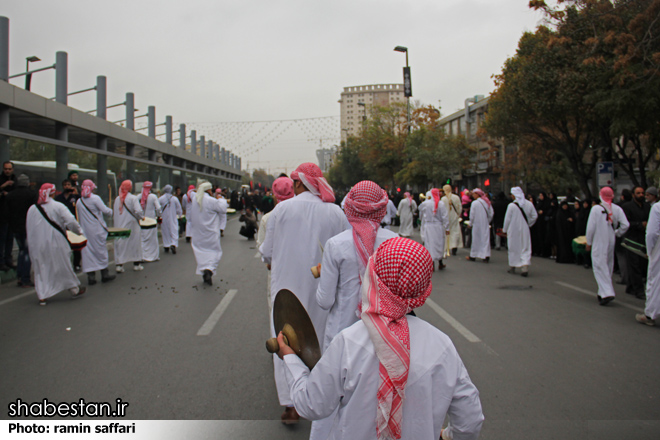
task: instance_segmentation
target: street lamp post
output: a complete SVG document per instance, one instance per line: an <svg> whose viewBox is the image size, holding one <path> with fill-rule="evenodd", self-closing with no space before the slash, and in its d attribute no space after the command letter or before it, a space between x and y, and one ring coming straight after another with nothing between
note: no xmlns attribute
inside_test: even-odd
<svg viewBox="0 0 660 440"><path fill-rule="evenodd" d="M41 61L37 56L31 56L26 58L26 75L25 90L30 91L31 82L32 74L29 70L29 66L30 62L34 62Z"/></svg>
<svg viewBox="0 0 660 440"><path fill-rule="evenodd" d="M410 97L412 96L411 79L410 69L408 61L408 48L401 46L395 46L394 51L400 52L404 52L406 56L406 65L403 70L404 76L404 95L407 100L407 123L408 133L412 132L411 131L411 126L410 103Z"/></svg>

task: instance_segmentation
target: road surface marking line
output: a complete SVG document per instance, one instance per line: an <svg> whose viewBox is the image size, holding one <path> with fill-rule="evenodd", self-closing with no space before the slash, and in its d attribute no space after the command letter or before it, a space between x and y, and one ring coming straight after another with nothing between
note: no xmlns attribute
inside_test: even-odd
<svg viewBox="0 0 660 440"><path fill-rule="evenodd" d="M199 330L197 333L197 336L205 336L209 335L237 293L238 291L235 289L230 289L222 300Z"/></svg>
<svg viewBox="0 0 660 440"><path fill-rule="evenodd" d="M0 301L0 306L30 295L32 295L36 293L34 289L32 289L28 291L2 301Z"/></svg>
<svg viewBox="0 0 660 440"><path fill-rule="evenodd" d="M442 308L430 299L426 299L426 304L428 305L443 319L457 331L470 342L482 342L479 338L471 332Z"/></svg>
<svg viewBox="0 0 660 440"><path fill-rule="evenodd" d="M597 294L587 290L574 286L570 284L558 281L555 281L555 283L567 288L569 288L582 293L586 294L595 298L597 298ZM641 308L624 303L619 301L617 304L637 312L642 313L645 311Z"/></svg>

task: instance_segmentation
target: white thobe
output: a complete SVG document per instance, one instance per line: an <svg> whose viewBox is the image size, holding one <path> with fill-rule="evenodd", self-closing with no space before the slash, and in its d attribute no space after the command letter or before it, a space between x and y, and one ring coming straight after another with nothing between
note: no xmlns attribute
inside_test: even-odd
<svg viewBox="0 0 660 440"><path fill-rule="evenodd" d="M227 214L225 209L225 213L220 215L220 230L223 231L226 229L227 221ZM220 197L219 199L224 201L228 208L228 205L229 207L227 199L223 197Z"/></svg>
<svg viewBox="0 0 660 440"><path fill-rule="evenodd" d="M593 206L588 217L586 236L587 244L591 246L591 257L594 276L598 285L598 294L601 298L614 297L615 293L612 282L612 276L614 264L615 242L616 237L621 237L625 234L629 227L629 223L624 212L618 205L612 204L613 224L609 222L606 209L601 205Z"/></svg>
<svg viewBox="0 0 660 440"><path fill-rule="evenodd" d="M109 262L107 246L107 225L103 215L112 216L113 211L105 205L100 197L96 194L92 194L87 198L80 198L77 204L78 218L82 229L87 240L87 245L81 250L82 267L82 271L86 273L94 272L100 270L107 269Z"/></svg>
<svg viewBox="0 0 660 440"><path fill-rule="evenodd" d="M192 214L194 221L192 232L192 246L197 263L196 275L202 275L205 270L210 270L214 275L222 256L220 232L220 215L226 214L227 208L226 200L220 199L216 199L205 192L202 202L201 211L195 196L192 202L192 207L189 203L189 210Z"/></svg>
<svg viewBox="0 0 660 440"><path fill-rule="evenodd" d="M651 209L646 230L646 245L649 258L647 277L645 315L652 319L657 319L660 315L660 218L660 203L655 203Z"/></svg>
<svg viewBox="0 0 660 440"><path fill-rule="evenodd" d="M445 252L445 246L446 232L449 227L449 217L444 203L439 202L435 214L433 211L435 207L435 203L432 198L421 204L419 210L424 226L424 245L431 255L433 260L442 260Z"/></svg>
<svg viewBox="0 0 660 440"><path fill-rule="evenodd" d="M296 355L285 355L286 375L296 409L301 416L311 420L321 419L330 416L338 407L329 439L376 439L377 394L379 382L379 362L364 323L360 321L340 333L334 340L311 372ZM428 323L416 317L407 316L410 333L410 366L403 405L402 430L402 439L439 439L445 416L449 416L449 433L456 439L477 439L484 419L478 391L471 381L462 361L449 337Z"/></svg>
<svg viewBox="0 0 660 440"><path fill-rule="evenodd" d="M126 196L125 205L120 213L120 208L122 205L120 197L115 198L113 213L114 226L119 228L132 229L129 237L115 239L115 264L120 265L130 262L138 262L142 261L141 229L139 225L139 221L134 218L141 219L144 215L138 197L130 193Z"/></svg>
<svg viewBox="0 0 660 440"><path fill-rule="evenodd" d="M360 298L361 284L359 271L360 267L353 237L353 230L349 229L329 239L324 248L320 281L316 293L316 301L321 308L330 311L326 322L324 338L319 344L324 352L336 334L359 320L357 309ZM374 250L387 239L399 237L396 233L383 228L378 228Z"/></svg>
<svg viewBox="0 0 660 440"><path fill-rule="evenodd" d="M490 224L493 218L494 212L492 206L480 197L472 202L470 210L470 221L472 233L472 237L470 255L471 258L479 258L483 259L490 256L491 252L490 239Z"/></svg>
<svg viewBox="0 0 660 440"><path fill-rule="evenodd" d="M381 223L385 225L384 228L389 229L392 221L397 215L397 210L392 200L388 199L387 207L386 210L386 214L383 219Z"/></svg>
<svg viewBox="0 0 660 440"><path fill-rule="evenodd" d="M182 196L182 208L186 213L186 224L185 237L192 237L192 224L193 226L192 217L192 202L188 199L188 195L187 193ZM196 193L194 190L191 194L194 201Z"/></svg>
<svg viewBox="0 0 660 440"><path fill-rule="evenodd" d="M527 200L523 200L522 205L517 205L518 201L508 204L503 225L503 230L507 235L508 259L510 267L521 267L531 265L532 248L530 228L534 225L538 217L538 213L532 203ZM526 221L521 211L522 208L528 220Z"/></svg>
<svg viewBox="0 0 660 440"><path fill-rule="evenodd" d="M143 251L143 261L147 261L150 262L159 260L158 228L141 229L141 239ZM160 216L161 208L158 198L155 194L149 194L146 201L144 211L145 217L156 219Z"/></svg>
<svg viewBox="0 0 660 440"><path fill-rule="evenodd" d="M28 249L34 272L35 289L40 300L44 300L66 289L70 289L79 286L80 282L74 271L71 260L71 249L68 240L48 222L35 205L29 208L26 219L26 231L28 239ZM70 230L78 234L83 234L82 230L75 218L64 204L51 199L50 201L41 205L47 216L63 230Z"/></svg>
<svg viewBox="0 0 660 440"><path fill-rule="evenodd" d="M164 194L158 199L161 206L161 218L162 216L161 233L164 247L168 248L172 246L178 246L179 230L178 217L183 215L181 203L179 202L178 198L170 194Z"/></svg>
<svg viewBox="0 0 660 440"><path fill-rule="evenodd" d="M257 236L256 241L257 249L259 249L265 240L266 233L267 229L267 223L270 216L271 211L263 215L260 221L259 228L257 232Z"/></svg>
<svg viewBox="0 0 660 440"><path fill-rule="evenodd" d="M326 203L307 190L301 194L277 204L271 213L267 226L266 238L260 248L264 262L271 264L271 305L280 289L288 289L296 295L309 314L315 329L319 341L323 342L327 312L320 308L315 298L319 280L314 278L310 269L322 261L321 246L325 246L327 240L350 227L342 209L333 203ZM290 405L291 403L281 361L274 355L275 376L279 399L282 405ZM271 314L270 335L275 336Z"/></svg>
<svg viewBox="0 0 660 440"><path fill-rule="evenodd" d="M459 248L463 248L463 241L460 221L462 210L462 206L460 198L455 194L451 194L451 200L446 196L442 197L441 201L446 207L448 211L449 225L449 236L447 237L448 243L446 247L449 249Z"/></svg>
<svg viewBox="0 0 660 440"><path fill-rule="evenodd" d="M417 209L417 205L414 200L410 201L405 196L400 202L398 207L397 214L400 218L399 235L403 237L410 237L413 232L413 214Z"/></svg>

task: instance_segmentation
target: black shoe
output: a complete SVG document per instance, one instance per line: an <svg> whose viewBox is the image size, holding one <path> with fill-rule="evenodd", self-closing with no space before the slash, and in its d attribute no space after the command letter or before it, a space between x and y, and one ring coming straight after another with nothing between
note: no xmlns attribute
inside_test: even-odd
<svg viewBox="0 0 660 440"><path fill-rule="evenodd" d="M171 250L167 247L164 248L165 253L169 253L169 250Z"/></svg>
<svg viewBox="0 0 660 440"><path fill-rule="evenodd" d="M523 277L528 277L528 272L522 272L521 275Z"/></svg>
<svg viewBox="0 0 660 440"><path fill-rule="evenodd" d="M646 300L646 297L645 292L637 292L639 293L635 294L635 297L638 299Z"/></svg>
<svg viewBox="0 0 660 440"><path fill-rule="evenodd" d="M608 304L615 299L613 298L615 297L607 297L603 298L599 296L598 295L598 299L599 305L604 306Z"/></svg>
<svg viewBox="0 0 660 440"><path fill-rule="evenodd" d="M212 285L212 272L209 270L204 270L203 276L203 280L205 284Z"/></svg>
<svg viewBox="0 0 660 440"><path fill-rule="evenodd" d="M173 245L169 248L171 248L172 254L176 254L177 252L176 246Z"/></svg>
<svg viewBox="0 0 660 440"><path fill-rule="evenodd" d="M490 257L486 257L485 259L484 257L484 262L487 263L489 263Z"/></svg>
<svg viewBox="0 0 660 440"><path fill-rule="evenodd" d="M115 279L117 277L114 275L108 275L110 276L102 277L101 282L102 280L102 284L103 283L109 282Z"/></svg>
<svg viewBox="0 0 660 440"><path fill-rule="evenodd" d="M186 241L188 244L191 240L191 237L186 237Z"/></svg>
<svg viewBox="0 0 660 440"><path fill-rule="evenodd" d="M452 248L452 255L455 256L457 255L457 248Z"/></svg>
<svg viewBox="0 0 660 440"><path fill-rule="evenodd" d="M510 267L509 271L508 269L507 271L508 272L506 273L515 274L515 267Z"/></svg>

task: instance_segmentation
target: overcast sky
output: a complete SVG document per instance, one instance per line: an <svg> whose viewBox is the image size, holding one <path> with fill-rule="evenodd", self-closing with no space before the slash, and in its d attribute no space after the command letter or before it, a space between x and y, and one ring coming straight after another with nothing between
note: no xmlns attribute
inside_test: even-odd
<svg viewBox="0 0 660 440"><path fill-rule="evenodd" d="M462 108L465 99L478 94L487 95L494 89L492 75L499 73L505 60L514 54L522 32L534 30L543 17L528 8L528 0L200 0L3 0L0 15L10 18L10 75L25 71L25 57L35 55L43 59L32 68L53 64L58 50L69 54L69 91L93 87L99 74L108 77L108 104L123 102L126 92L135 92L136 107L146 112L146 106L155 105L159 123L172 114L176 125L186 123L200 134L243 156L243 168L264 168L273 173L294 168L303 161L316 161L314 152L321 143L327 147L337 143L340 134L338 122L340 94L346 86L402 82L405 54L392 51L396 45L408 46L414 99L438 107L444 116ZM54 96L54 73L50 71L33 76L32 91L48 97ZM96 106L93 92L70 97L68 105L89 111ZM108 120L124 119L124 108L109 111ZM22 88L23 78L9 81ZM252 122L240 126L232 122ZM281 123L256 121L290 121Z"/></svg>

